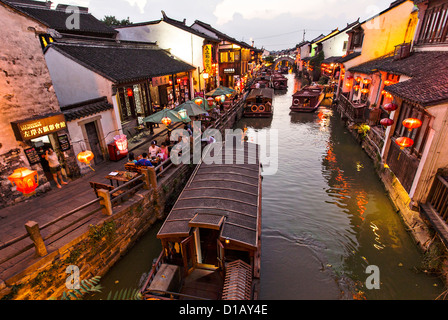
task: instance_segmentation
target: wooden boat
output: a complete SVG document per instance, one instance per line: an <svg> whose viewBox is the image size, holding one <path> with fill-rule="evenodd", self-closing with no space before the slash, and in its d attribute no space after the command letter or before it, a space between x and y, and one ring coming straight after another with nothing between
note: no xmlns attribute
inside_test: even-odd
<svg viewBox="0 0 448 320"><path fill-rule="evenodd" d="M273 88L272 77L269 75L265 76L260 76L255 79L250 88L250 89L269 88Z"/></svg>
<svg viewBox="0 0 448 320"><path fill-rule="evenodd" d="M145 299L200 299L223 300L256 300L258 296L260 275L261 227L261 168L259 153L259 145L238 140L230 152L224 143L213 143L206 147L204 156L196 168L156 236L162 241L162 253L154 264L141 292ZM216 160L214 164L204 160L205 157ZM235 164L228 164L229 157L234 160Z"/></svg>
<svg viewBox="0 0 448 320"><path fill-rule="evenodd" d="M243 117L250 117L265 118L273 116L273 110L272 103L274 95L274 89L270 88L264 88L262 89L252 89L246 98L246 103L245 108L243 112Z"/></svg>
<svg viewBox="0 0 448 320"><path fill-rule="evenodd" d="M288 86L288 79L281 74L274 74L273 81L272 79L273 84L273 88L276 90L287 90Z"/></svg>
<svg viewBox="0 0 448 320"><path fill-rule="evenodd" d="M307 86L295 93L292 97L292 106L290 107L291 111L296 112L313 112L317 110L324 98L324 93L322 87L318 86Z"/></svg>

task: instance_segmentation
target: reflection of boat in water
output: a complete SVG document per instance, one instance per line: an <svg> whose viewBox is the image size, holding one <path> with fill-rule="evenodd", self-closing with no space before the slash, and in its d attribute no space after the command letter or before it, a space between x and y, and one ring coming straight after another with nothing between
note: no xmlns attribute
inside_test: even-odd
<svg viewBox="0 0 448 320"><path fill-rule="evenodd" d="M274 95L274 89L270 88L265 88L261 89L252 89L246 98L246 105L243 114L244 117L265 118L273 116L273 108L272 104Z"/></svg>
<svg viewBox="0 0 448 320"><path fill-rule="evenodd" d="M313 112L317 110L323 100L325 95L322 86L306 86L292 96L292 106L290 107L291 111L296 112Z"/></svg>
<svg viewBox="0 0 448 320"><path fill-rule="evenodd" d="M158 233L157 237L161 240L163 249L161 255L153 267L141 291L146 299L158 299L167 300L171 297L178 299L247 300L254 300L258 298L261 256L261 180L260 145L244 143L239 147L225 148L225 144L215 143L207 149L205 156L209 161L200 161ZM236 156L236 163L228 163L229 156ZM211 158L215 159L214 163L209 163Z"/></svg>
<svg viewBox="0 0 448 320"><path fill-rule="evenodd" d="M273 120L273 117L269 117L271 118L245 118L244 120L244 124L247 128L251 128L257 130L268 128L270 128Z"/></svg>

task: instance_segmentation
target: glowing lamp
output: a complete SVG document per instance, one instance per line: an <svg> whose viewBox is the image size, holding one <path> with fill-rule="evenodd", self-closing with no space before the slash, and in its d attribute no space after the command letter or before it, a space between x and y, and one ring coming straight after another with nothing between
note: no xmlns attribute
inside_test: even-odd
<svg viewBox="0 0 448 320"><path fill-rule="evenodd" d="M77 157L78 161L87 165L94 171L96 171L91 167L90 163L93 159L94 158L94 154L91 151L87 150L88 151L83 151L78 154Z"/></svg>
<svg viewBox="0 0 448 320"><path fill-rule="evenodd" d="M358 91L360 88L360 86L358 85L356 85L352 88L356 91Z"/></svg>
<svg viewBox="0 0 448 320"><path fill-rule="evenodd" d="M408 131L412 131L414 129L421 127L422 123L422 121L418 119L414 118L407 118L409 119L405 119L402 124L404 124L402 125L410 130Z"/></svg>
<svg viewBox="0 0 448 320"><path fill-rule="evenodd" d="M194 100L195 104L198 104L196 105L201 106L203 102L204 101L200 98L198 98Z"/></svg>
<svg viewBox="0 0 448 320"><path fill-rule="evenodd" d="M118 149L118 150L122 152L127 150L128 146L128 144L127 137L124 135L119 135L114 137L115 143Z"/></svg>
<svg viewBox="0 0 448 320"><path fill-rule="evenodd" d="M202 75L204 80L205 80L209 78L209 74L207 73L205 73Z"/></svg>
<svg viewBox="0 0 448 320"><path fill-rule="evenodd" d="M33 195L38 185L38 176L37 171L34 171L27 168L19 168L14 171L12 175L7 178L13 184L11 185L16 186L17 190L25 195Z"/></svg>
<svg viewBox="0 0 448 320"><path fill-rule="evenodd" d="M363 82L365 84L370 84L371 82L371 80L369 79L364 79Z"/></svg>
<svg viewBox="0 0 448 320"><path fill-rule="evenodd" d="M393 103L388 103L390 104L386 104L384 107L384 108L387 112L391 112L397 110L398 106L397 105Z"/></svg>
<svg viewBox="0 0 448 320"><path fill-rule="evenodd" d="M393 120L389 118L384 118L386 119L382 119L380 122L380 124L384 126L384 127L388 127L393 125L394 124L394 120Z"/></svg>
<svg viewBox="0 0 448 320"><path fill-rule="evenodd" d="M172 120L168 117L164 117L164 119L163 117L161 121L165 126L169 126L171 124Z"/></svg>
<svg viewBox="0 0 448 320"><path fill-rule="evenodd" d="M127 95L128 97L132 97L133 95L133 89L131 88L127 88Z"/></svg>
<svg viewBox="0 0 448 320"><path fill-rule="evenodd" d="M221 102L225 102L225 100L226 96L224 95L223 95L220 97L221 101Z"/></svg>
<svg viewBox="0 0 448 320"><path fill-rule="evenodd" d="M365 94L369 93L370 90L368 89L363 89L362 88L361 93Z"/></svg>
<svg viewBox="0 0 448 320"><path fill-rule="evenodd" d="M358 76L358 78L357 76L355 80L358 82L361 82L362 78Z"/></svg>
<svg viewBox="0 0 448 320"><path fill-rule="evenodd" d="M222 99L220 98L222 97L218 96L214 98L216 99L215 100L218 102Z"/></svg>
<svg viewBox="0 0 448 320"><path fill-rule="evenodd" d="M351 87L352 85L352 83L351 82L347 82L345 85L348 87Z"/></svg>
<svg viewBox="0 0 448 320"><path fill-rule="evenodd" d="M414 142L411 138L405 137L401 137L396 139L395 143L400 146L400 149L403 150L405 148L411 147L414 143Z"/></svg>
<svg viewBox="0 0 448 320"><path fill-rule="evenodd" d="M209 107L213 106L214 102L214 99L210 97L207 99L208 105L209 106L211 106Z"/></svg>
<svg viewBox="0 0 448 320"><path fill-rule="evenodd" d="M182 109L178 111L178 113L180 117L182 120L186 120L188 118L187 111L184 109Z"/></svg>

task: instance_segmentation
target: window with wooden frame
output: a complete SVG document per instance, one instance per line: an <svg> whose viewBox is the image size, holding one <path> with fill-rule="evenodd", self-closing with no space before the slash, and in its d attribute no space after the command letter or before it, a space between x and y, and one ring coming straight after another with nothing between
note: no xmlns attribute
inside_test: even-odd
<svg viewBox="0 0 448 320"><path fill-rule="evenodd" d="M425 111L413 106L407 102L403 102L402 105L397 123L394 134L394 138L403 137L409 137L414 141L414 145L408 149L410 153L414 155L420 159L425 148L429 132L431 119L432 117ZM422 126L420 128L414 129L411 131L403 125L403 121L409 118L414 118L418 119L422 122Z"/></svg>
<svg viewBox="0 0 448 320"><path fill-rule="evenodd" d="M220 62L223 63L229 62L228 56L228 52L220 52Z"/></svg>
<svg viewBox="0 0 448 320"><path fill-rule="evenodd" d="M448 43L448 2L440 5L427 9L425 13L417 42L417 44L429 44Z"/></svg>

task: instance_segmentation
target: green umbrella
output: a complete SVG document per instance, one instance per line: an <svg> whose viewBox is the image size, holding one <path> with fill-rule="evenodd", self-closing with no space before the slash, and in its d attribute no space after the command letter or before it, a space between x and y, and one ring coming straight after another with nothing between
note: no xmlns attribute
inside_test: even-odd
<svg viewBox="0 0 448 320"><path fill-rule="evenodd" d="M236 90L227 87L221 86L219 86L219 87L207 93L206 92L206 96L219 96L224 95L231 94L237 91L234 91Z"/></svg>
<svg viewBox="0 0 448 320"><path fill-rule="evenodd" d="M179 122L189 122L192 120L188 117L188 115L186 119L182 119L177 111L172 110L168 109L164 109L143 119L143 122L162 123L162 119L166 117L171 119L172 123Z"/></svg>
<svg viewBox="0 0 448 320"><path fill-rule="evenodd" d="M204 109L197 105L194 101L195 100L190 100L180 105L174 109L172 110L176 111L180 111L180 110L184 109L187 111L187 115L190 116L198 116L198 115L207 113L207 110ZM202 103L201 106L203 105Z"/></svg>

